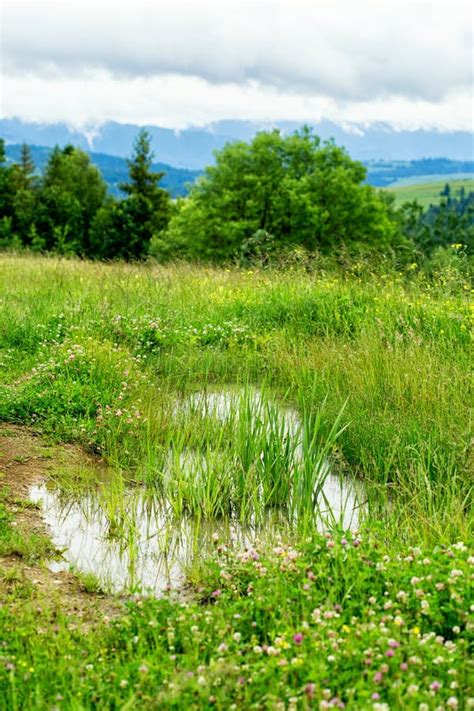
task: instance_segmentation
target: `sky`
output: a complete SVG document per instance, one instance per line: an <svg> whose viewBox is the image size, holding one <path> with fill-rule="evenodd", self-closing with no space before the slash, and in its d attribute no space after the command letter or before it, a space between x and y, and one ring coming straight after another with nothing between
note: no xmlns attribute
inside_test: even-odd
<svg viewBox="0 0 474 711"><path fill-rule="evenodd" d="M100 1L54 0L1 0L1 55L0 116L44 123L63 121L76 128L93 128L108 120L181 129L225 119L243 119L266 122L286 120L315 122L327 118L355 131L381 121L399 129L473 130L473 15L470 3L379 0L371 3L360 1L246 0L153 0Z"/></svg>

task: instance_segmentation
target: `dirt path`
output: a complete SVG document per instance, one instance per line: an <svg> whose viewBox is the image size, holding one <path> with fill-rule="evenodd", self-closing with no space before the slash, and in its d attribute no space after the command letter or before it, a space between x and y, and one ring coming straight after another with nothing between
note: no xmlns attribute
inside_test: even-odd
<svg viewBox="0 0 474 711"><path fill-rule="evenodd" d="M27 500L30 486L45 480L61 468L67 467L73 469L86 464L98 465L79 448L71 445L50 445L35 432L24 427L9 425L0 425L0 502L12 518L13 534L0 543L0 604L19 604L27 598L81 619L88 625L98 614L111 616L119 611L121 604L118 598L97 593L90 593L76 576L69 572L51 572L47 566L47 559L54 557L55 553L39 508Z"/></svg>

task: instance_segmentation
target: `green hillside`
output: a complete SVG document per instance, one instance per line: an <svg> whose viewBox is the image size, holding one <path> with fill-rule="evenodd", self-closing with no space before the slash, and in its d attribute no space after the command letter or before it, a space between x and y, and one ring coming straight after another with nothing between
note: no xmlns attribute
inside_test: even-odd
<svg viewBox="0 0 474 711"><path fill-rule="evenodd" d="M435 182L423 183L408 185L396 185L385 188L389 191L395 193L397 205L410 201L416 200L424 207L428 207L430 204L439 202L440 198L440 193L448 181L454 195L463 187L467 192L474 191L474 179L469 179L458 179L440 180Z"/></svg>

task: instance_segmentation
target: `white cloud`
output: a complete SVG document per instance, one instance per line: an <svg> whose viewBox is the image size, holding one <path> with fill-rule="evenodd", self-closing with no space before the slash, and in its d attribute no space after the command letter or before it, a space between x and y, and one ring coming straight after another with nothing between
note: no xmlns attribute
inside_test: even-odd
<svg viewBox="0 0 474 711"><path fill-rule="evenodd" d="M3 0L3 83L2 114L40 121L65 120L75 124L98 123L108 119L181 127L227 118L316 120L321 117L348 122L386 121L398 127L434 127L445 129L472 129L471 86L472 81L470 8L467 4L423 2L331 3L268 0L260 2L219 2L180 0L116 4L42 0Z"/></svg>

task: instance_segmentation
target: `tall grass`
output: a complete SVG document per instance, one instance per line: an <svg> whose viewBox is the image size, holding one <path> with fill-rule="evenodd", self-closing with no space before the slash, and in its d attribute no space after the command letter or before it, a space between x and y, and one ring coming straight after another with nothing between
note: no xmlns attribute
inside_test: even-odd
<svg viewBox="0 0 474 711"><path fill-rule="evenodd" d="M421 275L390 273L333 275L296 269L286 271L224 270L178 265L169 267L91 264L75 261L2 256L0 263L0 360L1 364L0 419L32 424L60 440L78 441L101 455L130 482L143 482L165 496L175 514L188 513L201 517L231 516L250 521L267 507L286 507L302 521L307 512L327 509L323 485L330 459L333 470L363 479L366 483L370 516L392 518L403 535L447 538L470 531L470 337L469 286L460 275L442 275L430 282ZM196 393L237 387L244 388L226 420L196 409L176 409ZM287 433L279 408L295 408L301 421L300 431ZM263 387L265 396L259 404L252 399L252 387Z"/></svg>

